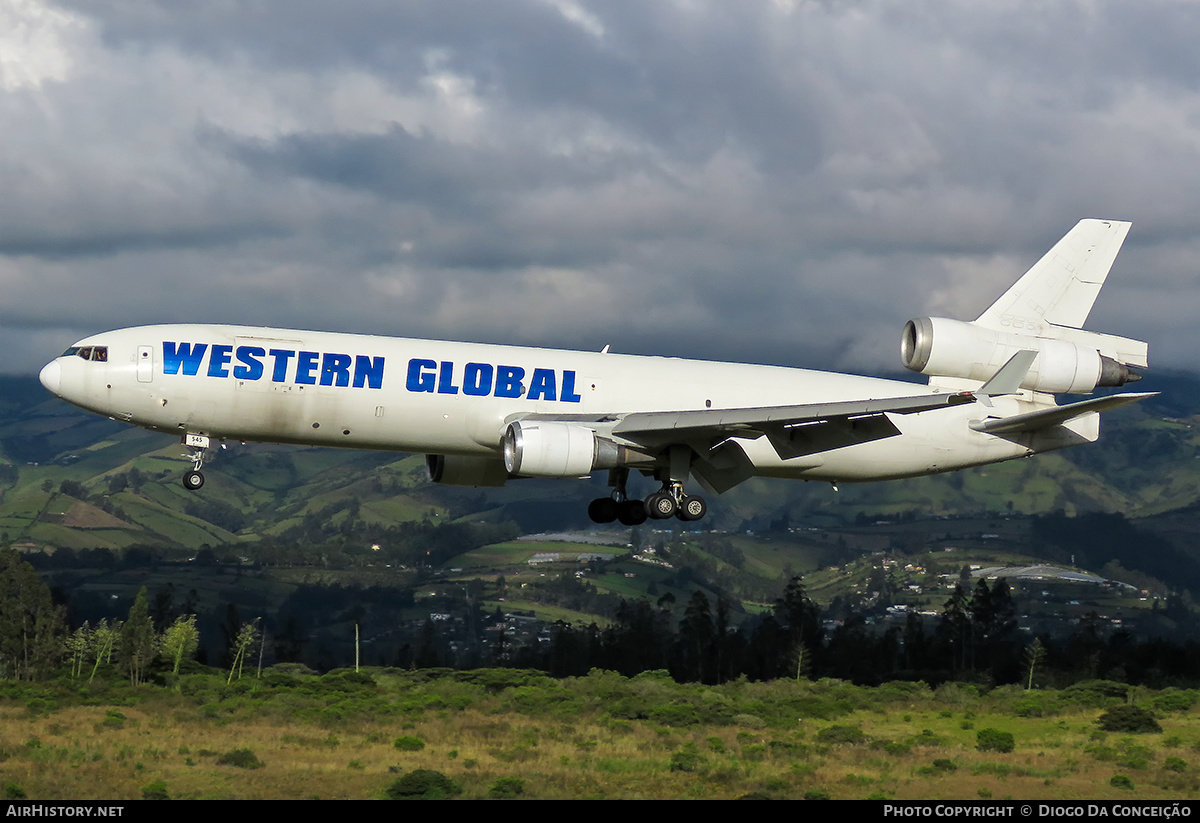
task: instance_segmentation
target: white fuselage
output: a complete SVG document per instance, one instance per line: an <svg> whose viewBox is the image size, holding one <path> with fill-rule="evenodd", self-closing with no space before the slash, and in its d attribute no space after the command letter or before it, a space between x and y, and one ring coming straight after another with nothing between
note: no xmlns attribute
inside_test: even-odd
<svg viewBox="0 0 1200 823"><path fill-rule="evenodd" d="M65 353L42 369L42 382L57 395L82 408L156 431L231 439L499 458L506 423L525 414L564 416L781 406L910 396L934 389L904 382L842 374L756 365L348 334L216 325L157 325L106 332L79 341L70 351L104 347L103 361ZM840 481L875 480L926 474L1004 460L1096 439L1099 415L1091 414L1049 432L1008 438L973 431L968 424L989 412L1007 415L1038 408L1027 395L996 398L994 410L974 403L911 414L890 414L901 435L787 460L781 459L765 437L739 440L759 475Z"/></svg>

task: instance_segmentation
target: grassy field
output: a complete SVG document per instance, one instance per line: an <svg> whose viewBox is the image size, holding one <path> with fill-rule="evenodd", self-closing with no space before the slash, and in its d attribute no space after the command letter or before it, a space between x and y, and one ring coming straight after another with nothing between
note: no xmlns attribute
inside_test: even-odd
<svg viewBox="0 0 1200 823"><path fill-rule="evenodd" d="M668 798L725 799L742 797L864 799L1184 799L1200 795L1200 718L1191 707L1195 692L1138 690L1136 699L1159 715L1161 733L1132 735L1101 732L1096 721L1104 707L1128 700L1117 683L1029 693L1009 686L982 695L972 686L894 683L869 690L834 681L679 685L656 673L628 679L607 671L560 681L522 670L341 672L319 677L282 668L226 685L224 674L209 671L184 676L170 686L79 685L5 686L0 704L0 779L33 799L136 800L149 784L160 782L173 798L377 799L400 776L421 768L440 772L460 786L463 798L486 798L502 780L526 798ZM978 751L978 731L989 728L1012 733L1016 747L1008 753ZM220 764L223 754L249 748L261 768Z"/></svg>

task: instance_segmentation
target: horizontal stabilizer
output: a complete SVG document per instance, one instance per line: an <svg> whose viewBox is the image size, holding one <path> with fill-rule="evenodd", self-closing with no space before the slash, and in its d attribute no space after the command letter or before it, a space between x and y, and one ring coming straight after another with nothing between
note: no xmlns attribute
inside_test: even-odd
<svg viewBox="0 0 1200 823"><path fill-rule="evenodd" d="M970 424L972 429L992 434L1006 434L1037 431L1061 424L1085 414L1112 409L1157 395L1158 392L1118 394L1001 418L991 418L975 421Z"/></svg>

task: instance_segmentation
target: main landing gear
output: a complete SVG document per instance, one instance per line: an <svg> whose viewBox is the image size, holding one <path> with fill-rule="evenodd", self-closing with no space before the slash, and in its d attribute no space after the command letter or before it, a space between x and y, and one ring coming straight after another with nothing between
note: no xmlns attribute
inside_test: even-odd
<svg viewBox="0 0 1200 823"><path fill-rule="evenodd" d="M589 505L587 514L593 522L603 524L618 521L624 525L640 525L648 519L664 520L674 517L686 522L698 521L704 517L708 508L704 499L697 495L684 494L682 481L664 480L662 489L647 496L644 500L630 499L626 492L628 469L612 469L609 476L609 485L615 487L610 497L594 499Z"/></svg>

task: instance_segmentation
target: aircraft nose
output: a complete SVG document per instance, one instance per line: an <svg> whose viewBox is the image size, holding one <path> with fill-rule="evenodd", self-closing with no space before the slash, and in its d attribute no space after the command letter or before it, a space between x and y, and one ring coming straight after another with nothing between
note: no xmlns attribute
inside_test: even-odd
<svg viewBox="0 0 1200 823"><path fill-rule="evenodd" d="M59 394L61 379L61 364L56 360L47 364L40 372L39 377L40 381L45 388L56 395Z"/></svg>

